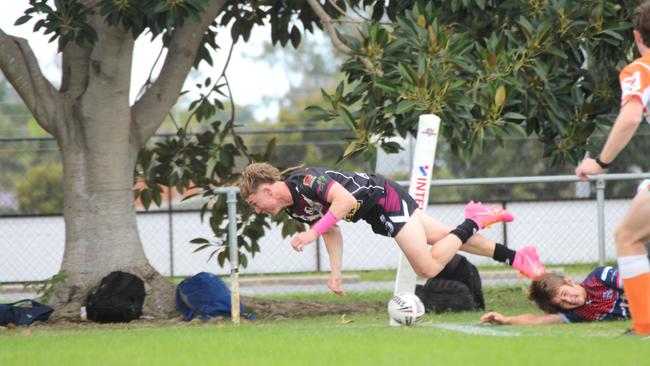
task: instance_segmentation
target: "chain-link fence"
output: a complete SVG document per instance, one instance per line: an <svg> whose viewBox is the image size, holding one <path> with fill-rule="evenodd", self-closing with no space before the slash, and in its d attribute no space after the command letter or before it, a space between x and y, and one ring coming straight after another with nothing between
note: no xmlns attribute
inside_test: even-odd
<svg viewBox="0 0 650 366"><path fill-rule="evenodd" d="M427 213L452 227L463 221L463 205L469 198L506 206L517 218L513 223L495 225L481 234L515 249L531 243L537 245L543 261L549 264L588 263L615 259L613 236L616 225L621 220L634 193L634 188L615 195L606 193L603 181L598 188L592 183L576 183L569 176L514 178L511 183L504 180L435 181L431 191L432 199ZM58 272L62 260L65 236L63 217L59 214L41 214L28 193L36 189L28 181L48 179L56 186L56 177L33 173L36 166L57 164L59 157L54 141L47 139L24 139L20 140L0 140L1 171L0 184L0 282L21 282L47 279ZM208 251L193 253L196 246L189 243L193 238L212 236L209 224L200 220L200 213L190 201L180 202L172 197L160 207L148 212L139 211L137 218L141 239L147 256L155 268L165 275L188 276L203 270L225 275L230 268L220 268L214 259L207 263ZM247 267L240 270L242 274L329 271L329 262L323 243L309 246L301 253L294 252L286 239L282 238L280 228L273 226L260 241L261 253L250 259ZM343 270L391 269L396 267L399 250L391 239L374 235L367 224L341 223L344 240ZM378 170L390 170L392 175L408 174L410 160L407 147L405 154L389 157L379 157ZM482 190L511 193L520 191L531 198L496 200L473 194ZM642 176L617 175L608 177L607 186L618 186ZM491 259L469 255L474 264L490 265L494 263ZM527 187L532 185L546 192L543 199L537 198ZM596 198L598 191L604 198L601 216ZM549 192L555 192L557 197L549 197Z"/></svg>

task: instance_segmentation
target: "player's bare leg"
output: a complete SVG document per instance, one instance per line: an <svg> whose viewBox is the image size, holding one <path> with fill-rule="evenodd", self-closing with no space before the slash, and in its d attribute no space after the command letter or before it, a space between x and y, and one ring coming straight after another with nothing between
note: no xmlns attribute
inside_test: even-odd
<svg viewBox="0 0 650 366"><path fill-rule="evenodd" d="M426 240L429 245L433 245L446 236L452 229L451 227L425 214L419 216L419 219L425 231L426 236ZM487 257L491 257L495 251L496 242L479 234L475 234L459 249L469 253Z"/></svg>
<svg viewBox="0 0 650 366"><path fill-rule="evenodd" d="M462 244L459 238L449 234L450 229L443 224L435 226L441 231L436 231L433 236L438 239L436 243L437 248L436 252L430 252L427 243L427 234L422 223L422 217L427 217L420 209L416 209L411 216L406 224L404 225L395 238L398 245L408 260L417 275L428 278L435 277L453 257Z"/></svg>
<svg viewBox="0 0 650 366"><path fill-rule="evenodd" d="M503 209L490 207L471 202L465 208L466 221L452 230L447 226L428 217L417 208L395 238L417 275L430 278L436 276L453 257L463 244L471 238L476 231L497 222L512 221L513 217ZM487 255L491 257L495 245L485 241L480 241L486 247L480 250ZM428 244L433 246L427 256Z"/></svg>
<svg viewBox="0 0 650 366"><path fill-rule="evenodd" d="M629 302L632 318L633 330L637 335L650 335L650 266L645 245L650 239L650 191L646 189L639 192L632 202L626 215L616 231L616 243L619 269L623 280L624 290Z"/></svg>
<svg viewBox="0 0 650 366"><path fill-rule="evenodd" d="M642 191L637 194L633 200L623 220L616 229L616 247L618 256L647 255L647 250L645 245L650 239L650 202L650 191Z"/></svg>

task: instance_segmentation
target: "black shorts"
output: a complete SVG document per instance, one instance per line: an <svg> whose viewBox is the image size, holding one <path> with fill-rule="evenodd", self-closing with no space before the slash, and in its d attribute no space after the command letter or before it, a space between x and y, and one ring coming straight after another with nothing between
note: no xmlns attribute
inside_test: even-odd
<svg viewBox="0 0 650 366"><path fill-rule="evenodd" d="M402 186L391 180L386 179L385 190L385 195L363 217L365 221L371 225L373 232L384 236L395 237L406 223L414 212L418 207L417 203Z"/></svg>

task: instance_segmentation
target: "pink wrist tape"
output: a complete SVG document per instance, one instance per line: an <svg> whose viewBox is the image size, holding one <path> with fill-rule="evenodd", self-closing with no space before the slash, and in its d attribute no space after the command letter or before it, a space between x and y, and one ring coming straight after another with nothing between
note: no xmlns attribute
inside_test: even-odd
<svg viewBox="0 0 650 366"><path fill-rule="evenodd" d="M339 220L340 219L336 218L332 212L328 210L328 211L319 221L314 224L313 229L320 235L321 235L326 232L338 222Z"/></svg>

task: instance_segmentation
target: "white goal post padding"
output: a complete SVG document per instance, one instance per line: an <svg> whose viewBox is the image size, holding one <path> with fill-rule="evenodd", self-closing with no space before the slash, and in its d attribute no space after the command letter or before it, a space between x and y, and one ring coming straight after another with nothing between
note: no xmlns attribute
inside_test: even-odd
<svg viewBox="0 0 650 366"><path fill-rule="evenodd" d="M432 114L419 116L419 122L409 188L409 194L415 199L418 205L425 213L428 202L430 186L440 124L440 118ZM417 277L415 273L404 254L400 253L396 276L394 294L402 292L414 293L416 284ZM399 325L391 319L390 319L390 325Z"/></svg>

